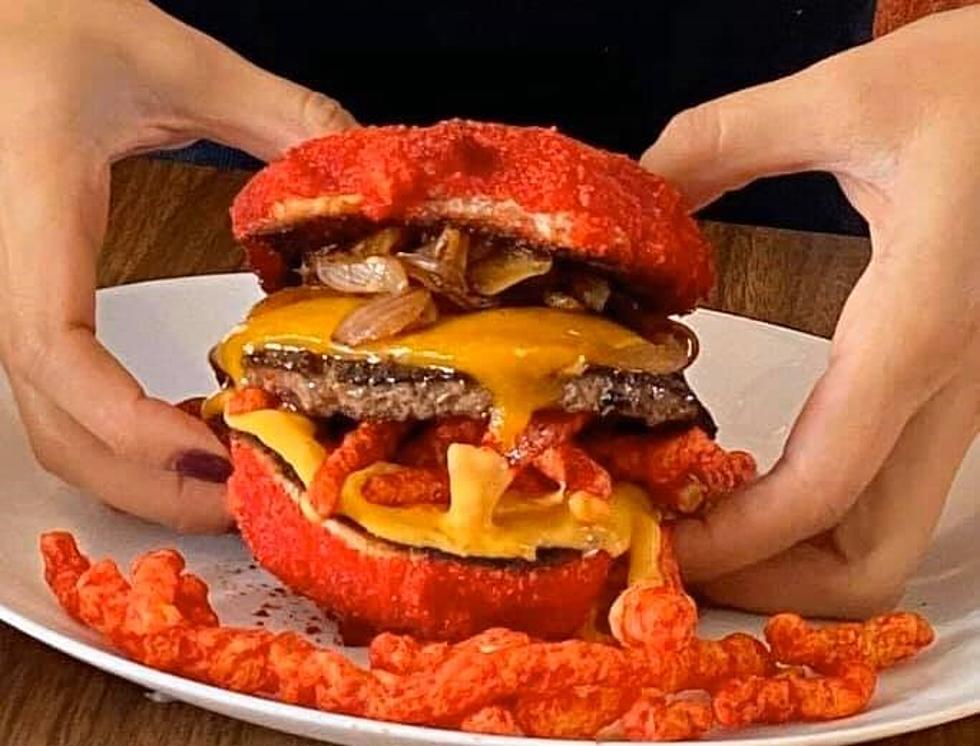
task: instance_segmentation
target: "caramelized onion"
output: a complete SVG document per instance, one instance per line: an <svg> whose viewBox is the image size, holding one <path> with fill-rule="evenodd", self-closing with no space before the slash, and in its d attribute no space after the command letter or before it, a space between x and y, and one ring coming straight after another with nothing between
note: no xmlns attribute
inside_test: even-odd
<svg viewBox="0 0 980 746"><path fill-rule="evenodd" d="M650 342L651 346L623 351L622 367L657 374L662 374L682 371L696 359L699 349L697 339L692 330L680 323L663 317L648 317L640 319L633 329Z"/></svg>
<svg viewBox="0 0 980 746"><path fill-rule="evenodd" d="M437 240L432 244L420 248L418 252L430 255L441 263L445 276L465 287L465 276L468 260L469 239L468 235L457 229L446 226L443 230Z"/></svg>
<svg viewBox="0 0 980 746"><path fill-rule="evenodd" d="M553 262L550 256L542 255L523 248L508 248L499 251L473 264L470 268L468 274L469 283L474 290L482 295L491 296L496 295L527 279L545 274L551 270Z"/></svg>
<svg viewBox="0 0 980 746"><path fill-rule="evenodd" d="M580 272L571 279L571 293L588 309L595 312L603 311L611 295L611 288L608 280L603 277L588 273Z"/></svg>
<svg viewBox="0 0 980 746"><path fill-rule="evenodd" d="M398 258L402 262L409 277L425 287L436 292L443 292L450 291L465 292L465 287L460 283L455 283L454 279L440 260L428 255L417 252L410 253L399 253Z"/></svg>
<svg viewBox="0 0 980 746"><path fill-rule="evenodd" d="M656 313L644 309L638 300L619 290L611 292L605 311L615 320L627 327L632 329L655 345L662 344L668 345L672 351L683 350L683 361L675 370L682 370L689 366L697 359L699 352L699 342L693 331L683 324ZM681 358L680 353L671 352Z"/></svg>
<svg viewBox="0 0 980 746"><path fill-rule="evenodd" d="M681 323L668 318L660 318L655 321L646 321L639 330L644 337L656 344L664 343L670 345L675 345L683 349L686 362L683 367L688 367L697 359L700 350L699 341L693 330Z"/></svg>
<svg viewBox="0 0 980 746"><path fill-rule="evenodd" d="M420 283L439 291L448 291L465 294L468 290L465 275L468 258L468 238L458 230L446 227L436 240L426 243L414 252L401 253L397 256L411 269L416 270Z"/></svg>
<svg viewBox="0 0 980 746"><path fill-rule="evenodd" d="M466 278L466 270L468 259L469 237L457 229L446 227L437 239L424 245L414 252L402 252L397 255L404 265L409 277L416 282L431 291L444 296L461 308L472 310L489 307L496 304L491 300L486 299L470 291Z"/></svg>
<svg viewBox="0 0 980 746"><path fill-rule="evenodd" d="M403 233L401 228L390 226L377 231L364 238L352 247L351 253L358 256L388 256L392 254L396 246L401 240Z"/></svg>
<svg viewBox="0 0 980 746"><path fill-rule="evenodd" d="M433 323L437 319L438 315L432 296L426 289L413 289L394 295L386 295L373 300L355 310L345 317L335 330L333 336L334 341L351 347L392 336Z"/></svg>
<svg viewBox="0 0 980 746"><path fill-rule="evenodd" d="M585 310L583 304L577 299L566 293L558 291L547 291L544 296L545 306L562 310L577 311Z"/></svg>
<svg viewBox="0 0 980 746"><path fill-rule="evenodd" d="M386 256L368 256L363 258L350 256L335 256L327 255L312 257L312 268L321 282L331 288L340 292L357 294L398 293L408 289L408 277L405 270L397 258Z"/></svg>

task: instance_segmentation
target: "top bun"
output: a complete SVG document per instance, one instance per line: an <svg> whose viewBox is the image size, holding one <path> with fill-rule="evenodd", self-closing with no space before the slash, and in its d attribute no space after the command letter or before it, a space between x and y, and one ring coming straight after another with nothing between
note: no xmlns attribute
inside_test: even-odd
<svg viewBox="0 0 980 746"><path fill-rule="evenodd" d="M354 129L305 142L256 174L236 197L231 211L234 234L245 246L250 262L268 290L284 285L287 263L278 253L283 234L303 227L307 235L312 226L340 222L435 224L446 222L513 238L564 256L597 265L622 277L666 312L686 312L708 293L714 278L711 249L684 208L680 194L662 178L648 172L627 157L594 148L549 129L453 120L426 127L387 126Z"/></svg>

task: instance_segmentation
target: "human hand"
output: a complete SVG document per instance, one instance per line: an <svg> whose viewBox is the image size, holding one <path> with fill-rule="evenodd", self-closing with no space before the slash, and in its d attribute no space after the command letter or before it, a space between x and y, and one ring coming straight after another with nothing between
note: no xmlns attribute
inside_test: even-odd
<svg viewBox="0 0 980 746"><path fill-rule="evenodd" d="M863 616L894 605L925 551L959 464L980 429L980 124L980 6L934 16L874 42L826 60L794 76L727 96L678 115L643 157L642 165L675 181L695 209L761 176L822 169L835 175L851 203L868 220L873 251L870 264L849 297L834 333L829 366L811 393L772 472L701 520L677 525L677 548L686 577L715 602L761 611L792 609L812 615Z"/></svg>
<svg viewBox="0 0 980 746"><path fill-rule="evenodd" d="M5 0L0 6L0 99L0 313L6 321L0 329L0 353L36 456L45 468L117 508L185 531L219 531L229 526L223 481L230 470L224 449L203 423L161 401L146 396L136 381L95 339L95 261L107 224L110 163L131 154L185 144L204 137L241 148L265 160L279 156L291 143L351 126L354 121L337 102L259 70L213 40L185 26L141 0L65 0L41 3L24 0Z"/></svg>

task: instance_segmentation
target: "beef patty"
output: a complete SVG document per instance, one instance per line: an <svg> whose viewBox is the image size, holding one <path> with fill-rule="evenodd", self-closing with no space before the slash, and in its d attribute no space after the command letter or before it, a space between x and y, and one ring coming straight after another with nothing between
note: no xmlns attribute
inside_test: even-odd
<svg viewBox="0 0 980 746"><path fill-rule="evenodd" d="M247 355L244 361L248 383L273 393L289 405L310 416L325 417L341 414L356 420L425 420L448 416L487 417L492 406L491 392L468 376L451 370L410 366L389 362L372 362L318 354L300 350L260 350ZM592 367L565 380L558 408L571 412L591 412L604 417L617 417L640 421L650 428L666 424L697 424L713 436L716 428L709 414L688 386L682 373L660 375L602 367Z"/></svg>

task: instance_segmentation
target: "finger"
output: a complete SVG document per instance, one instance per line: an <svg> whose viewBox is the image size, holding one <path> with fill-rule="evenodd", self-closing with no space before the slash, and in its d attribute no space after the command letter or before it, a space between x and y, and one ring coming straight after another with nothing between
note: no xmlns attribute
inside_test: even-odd
<svg viewBox="0 0 980 746"><path fill-rule="evenodd" d="M44 467L66 481L99 498L110 506L153 522L169 526L179 531L198 533L221 533L232 526L225 485L191 478L178 472L150 467L118 456L66 414L28 384L11 379L21 416L29 435L33 449Z"/></svg>
<svg viewBox="0 0 980 746"><path fill-rule="evenodd" d="M154 10L161 17L161 33L155 40L157 50L147 50L178 117L198 135L242 149L265 161L281 157L288 148L302 141L357 126L354 118L334 99L272 74L252 64L214 39Z"/></svg>
<svg viewBox="0 0 980 746"><path fill-rule="evenodd" d="M839 60L834 60L813 67L794 75L728 95L681 112L670 121L657 140L641 157L641 166L672 181L685 196L692 210L708 204L727 191L739 188L760 177L818 169L834 170L852 143L842 138L843 116L828 121L827 110L844 110L839 100L843 95L839 86L831 87L826 84L827 66L839 66Z"/></svg>
<svg viewBox="0 0 980 746"><path fill-rule="evenodd" d="M705 581L773 555L835 526L869 483L890 452L909 418L948 381L952 373L945 361L956 359L955 340L942 347L952 328L942 322L942 312L925 313L907 298L928 298L942 287L942 278L929 267L906 267L900 251L898 256L882 262L873 261L848 300L836 334L830 364L809 397L790 434L783 456L769 474L716 508L702 520L682 521L677 528L677 549L686 577L691 581Z"/></svg>
<svg viewBox="0 0 980 746"><path fill-rule="evenodd" d="M51 142L40 152L26 150L0 165L0 212L3 216L0 240L11 267L4 275L9 291L5 300L12 322L3 336L8 348L4 357L14 376L24 378L99 440L127 459L166 468L185 450L199 450L224 456L224 448L203 423L157 400L147 398L138 383L95 339L92 333L94 321L95 251L101 240L108 203L108 167L91 167L83 154ZM146 329L151 344L154 330Z"/></svg>
<svg viewBox="0 0 980 746"><path fill-rule="evenodd" d="M225 457L225 448L204 423L161 400L146 396L139 384L94 337L89 327L63 327L52 334L46 354L34 364L36 386L47 393L55 405L73 414L80 424L116 452L134 461L170 468L181 453L192 449Z"/></svg>
<svg viewBox="0 0 980 746"><path fill-rule="evenodd" d="M716 603L762 612L792 611L805 615L865 618L893 607L900 597L906 579L914 572L929 544L957 469L980 428L980 382L964 379L950 384L911 420L878 475L840 525L824 541L797 545L781 555L711 582L700 588L702 593Z"/></svg>

